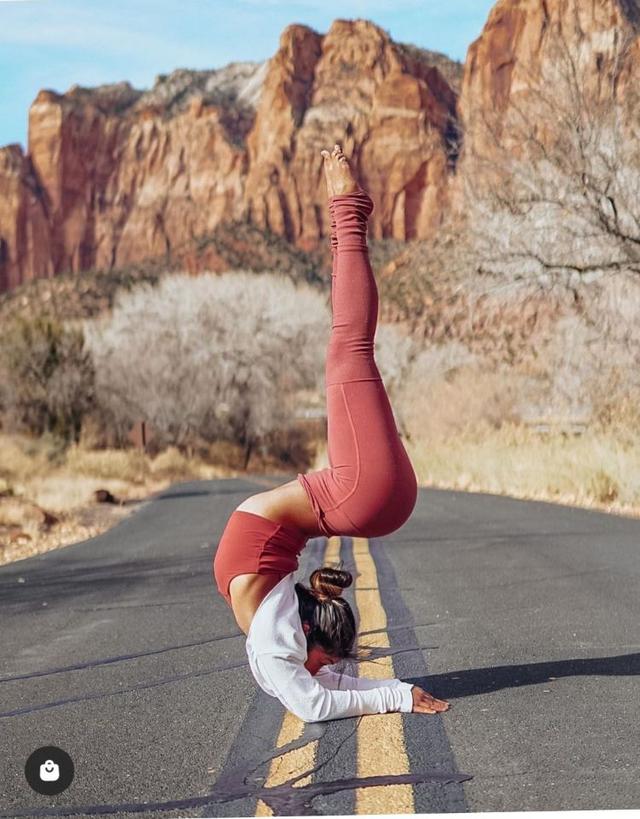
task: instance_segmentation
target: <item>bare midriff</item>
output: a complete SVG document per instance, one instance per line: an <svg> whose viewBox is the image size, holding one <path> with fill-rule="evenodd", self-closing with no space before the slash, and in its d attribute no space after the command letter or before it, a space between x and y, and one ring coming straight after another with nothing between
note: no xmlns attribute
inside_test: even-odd
<svg viewBox="0 0 640 819"><path fill-rule="evenodd" d="M251 496L241 503L236 509L254 513L274 522L289 526L295 526L312 538L320 533L313 510L303 488L296 479L271 490ZM273 574L246 573L235 576L229 584L229 594L235 619L242 631L247 634L254 615L262 600L281 579L283 575Z"/></svg>

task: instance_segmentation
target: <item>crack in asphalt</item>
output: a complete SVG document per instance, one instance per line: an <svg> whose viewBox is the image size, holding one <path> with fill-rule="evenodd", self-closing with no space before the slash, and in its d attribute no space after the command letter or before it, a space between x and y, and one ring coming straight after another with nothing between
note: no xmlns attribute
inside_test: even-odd
<svg viewBox="0 0 640 819"><path fill-rule="evenodd" d="M29 679L77 670L82 670L148 656L152 656L172 651L195 647L243 636L241 632L192 642L174 645L152 650L92 660L76 664L23 674L0 678L0 683Z"/></svg>

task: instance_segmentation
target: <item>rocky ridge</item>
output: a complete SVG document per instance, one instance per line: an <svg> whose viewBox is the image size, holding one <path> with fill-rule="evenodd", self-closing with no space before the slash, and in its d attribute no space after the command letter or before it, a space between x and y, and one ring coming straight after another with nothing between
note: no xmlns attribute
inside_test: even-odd
<svg viewBox="0 0 640 819"><path fill-rule="evenodd" d="M371 235L405 240L425 234L439 222L444 201L447 162L455 132L455 103L463 67L440 54L393 42L385 31L365 20L336 20L324 36L301 24L284 29L276 55L261 63L236 63L211 71L178 70L157 77L152 89L140 91L125 82L88 88L75 85L64 94L42 89L30 108L27 153L18 144L0 148L0 291L10 290L25 281L96 268L109 270L150 258L175 256L175 249L213 232L220 225L248 218L260 229L274 232L303 250L315 250L327 235L328 215L319 152L328 136L341 138L378 204ZM389 139L403 150L389 152Z"/></svg>

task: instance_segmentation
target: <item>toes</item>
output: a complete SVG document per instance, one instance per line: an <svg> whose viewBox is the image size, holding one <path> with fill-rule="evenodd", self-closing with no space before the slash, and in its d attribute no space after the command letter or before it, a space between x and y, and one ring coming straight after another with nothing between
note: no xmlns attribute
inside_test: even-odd
<svg viewBox="0 0 640 819"><path fill-rule="evenodd" d="M322 156L325 161L329 159L330 159L330 155L328 151L325 149L324 149L320 151L320 152Z"/></svg>

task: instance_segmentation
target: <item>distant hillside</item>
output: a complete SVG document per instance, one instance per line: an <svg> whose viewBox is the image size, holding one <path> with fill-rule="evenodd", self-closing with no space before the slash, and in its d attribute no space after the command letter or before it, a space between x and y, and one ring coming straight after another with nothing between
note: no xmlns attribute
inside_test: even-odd
<svg viewBox="0 0 640 819"><path fill-rule="evenodd" d="M122 289L128 290L143 282L154 284L165 274L174 271L186 271L194 273L205 270L219 272L232 269L262 271L274 271L286 274L295 280L327 288L330 275L330 254L327 246L315 253L307 253L292 246L280 237L261 230L246 222L239 222L232 225L221 225L209 236L188 244L183 252L174 254L172 258L160 257L109 270L91 270L61 274L50 279L36 279L0 295L0 326L14 316L31 317L45 313L53 314L64 320L93 317L112 307L117 291Z"/></svg>

